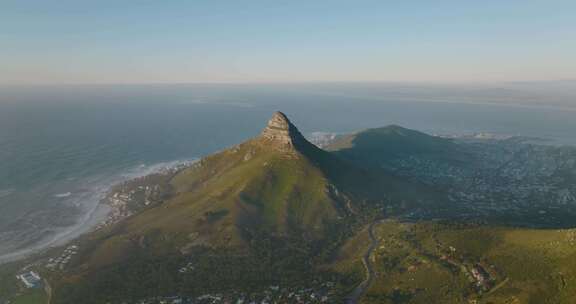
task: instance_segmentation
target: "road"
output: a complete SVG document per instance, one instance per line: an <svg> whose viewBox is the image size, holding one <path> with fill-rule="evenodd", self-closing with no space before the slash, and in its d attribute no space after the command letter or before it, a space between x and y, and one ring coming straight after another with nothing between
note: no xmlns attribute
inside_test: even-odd
<svg viewBox="0 0 576 304"><path fill-rule="evenodd" d="M43 279L44 285L44 289L47 297L46 302L46 304L50 304L52 299L52 289L47 279Z"/></svg>
<svg viewBox="0 0 576 304"><path fill-rule="evenodd" d="M374 226L380 221L375 221L369 225L369 235L371 242L370 246L365 253L362 260L366 272L366 276L365 280L360 283L351 293L346 300L346 304L357 304L362 296L364 295L368 288L371 284L374 278L375 274L370 258L374 249L378 246L378 241L374 235Z"/></svg>

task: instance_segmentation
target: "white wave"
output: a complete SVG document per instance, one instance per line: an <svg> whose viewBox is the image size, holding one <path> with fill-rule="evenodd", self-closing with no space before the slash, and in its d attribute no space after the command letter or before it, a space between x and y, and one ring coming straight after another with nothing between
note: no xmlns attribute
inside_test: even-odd
<svg viewBox="0 0 576 304"><path fill-rule="evenodd" d="M0 189L0 198L6 197L12 194L13 192L14 194L15 189L11 188L7 188L9 189Z"/></svg>
<svg viewBox="0 0 576 304"><path fill-rule="evenodd" d="M63 193L55 194L54 197L59 198L64 198L68 197L72 195L72 192L67 192Z"/></svg>
<svg viewBox="0 0 576 304"><path fill-rule="evenodd" d="M164 172L171 169L176 167L189 165L197 161L197 159L184 159L180 160L156 163L148 165L146 164L142 164L126 171L126 172L121 175L123 181L136 178L141 177L155 173ZM115 183L121 182L120 180Z"/></svg>
<svg viewBox="0 0 576 304"><path fill-rule="evenodd" d="M197 159L184 159L147 165L143 164L128 170L124 173L106 177L94 177L91 179L86 179L84 183L91 186L85 188L85 191L78 192L72 204L80 208L83 214L78 219L74 225L63 228L56 229L54 234L35 245L12 252L6 254L0 255L0 264L18 260L39 252L51 247L63 245L84 234L91 231L107 217L110 210L109 206L100 203L109 191L111 187L119 183L158 172L162 172L176 167L185 166L194 163ZM68 193L60 193L63 195L69 196Z"/></svg>

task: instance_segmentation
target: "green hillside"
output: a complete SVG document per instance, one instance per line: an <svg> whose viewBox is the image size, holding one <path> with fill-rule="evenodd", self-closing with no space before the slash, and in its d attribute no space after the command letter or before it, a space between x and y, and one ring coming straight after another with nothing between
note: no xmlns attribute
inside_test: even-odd
<svg viewBox="0 0 576 304"><path fill-rule="evenodd" d="M574 262L576 255L576 232L572 230L541 230L424 222L416 224L387 221L377 225L375 231L378 241L378 246L372 256L376 277L361 303L500 303L574 303L576 296L574 285L576 278L576 268Z"/></svg>
<svg viewBox="0 0 576 304"><path fill-rule="evenodd" d="M404 207L436 199L439 194L420 185L407 182L387 174L383 171L358 168L344 160L309 143L282 113L276 113L260 136L241 144L209 156L174 175L165 187L171 190L163 195L168 198L157 206L145 209L115 225L86 236L82 241L80 254L74 259L69 270L53 277L55 303L71 303L81 298L90 298L93 303L141 298L154 295L188 293L239 288L249 289L277 283L306 285L318 275L338 276L337 282L350 282L347 274L323 270L315 265L327 264L339 246L359 227L386 208L392 212ZM176 267L187 262L197 265L193 275L179 275ZM148 284L132 284L137 281Z"/></svg>

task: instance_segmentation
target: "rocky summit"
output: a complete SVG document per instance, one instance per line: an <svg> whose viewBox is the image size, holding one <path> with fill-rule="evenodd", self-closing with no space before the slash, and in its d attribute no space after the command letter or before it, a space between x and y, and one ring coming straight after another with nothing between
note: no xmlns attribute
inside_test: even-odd
<svg viewBox="0 0 576 304"><path fill-rule="evenodd" d="M302 147L304 145L311 145L302 135L299 131L296 126L293 125L284 113L280 112L275 112L265 128L260 135L260 139L264 141L267 144L278 149L283 150L290 151L296 148Z"/></svg>

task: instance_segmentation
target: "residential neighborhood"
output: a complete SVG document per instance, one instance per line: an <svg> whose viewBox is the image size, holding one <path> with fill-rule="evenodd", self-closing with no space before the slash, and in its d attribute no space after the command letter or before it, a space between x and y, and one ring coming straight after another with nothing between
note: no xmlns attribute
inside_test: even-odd
<svg viewBox="0 0 576 304"><path fill-rule="evenodd" d="M531 144L515 138L467 141L455 141L469 158L466 162L438 159L424 155L411 155L394 161L387 167L396 173L427 184L447 190L452 204L448 210L437 209L432 214L430 210L415 210L408 216L413 218L454 217L464 218L493 217L514 211L518 218L517 223L523 225L522 218L528 219L531 225L543 226L556 225L561 226L566 224L563 219L568 214L576 214L576 190L575 177L572 172L576 172L576 157L573 150L552 146Z"/></svg>
<svg viewBox="0 0 576 304"><path fill-rule="evenodd" d="M236 292L212 294L205 294L195 297L185 296L179 296L157 297L141 300L133 304L271 304L276 303L299 304L309 304L330 303L334 297L332 291L333 283L329 282L325 282L314 288L292 288L277 286L271 286L266 290L254 293Z"/></svg>

